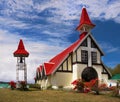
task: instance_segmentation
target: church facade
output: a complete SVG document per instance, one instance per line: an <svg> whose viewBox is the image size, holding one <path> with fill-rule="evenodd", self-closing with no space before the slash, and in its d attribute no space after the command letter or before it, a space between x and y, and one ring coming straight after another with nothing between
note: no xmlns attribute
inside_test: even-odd
<svg viewBox="0 0 120 102"><path fill-rule="evenodd" d="M98 78L100 84L101 83L107 83L108 79L111 77L111 73L108 71L106 67L103 63L101 59L104 54L103 52L92 35L91 32L91 28L92 30L95 26L91 21L86 10L86 8L83 8L82 11L81 15L80 22L76 30L81 32L81 33L78 40L71 45L60 53L54 57L48 62L46 62L39 66L36 71L36 83L40 84L44 87L51 86L49 85L56 87L62 86L65 87L71 87L71 83L75 80L77 79L81 79L88 82L93 79Z"/></svg>

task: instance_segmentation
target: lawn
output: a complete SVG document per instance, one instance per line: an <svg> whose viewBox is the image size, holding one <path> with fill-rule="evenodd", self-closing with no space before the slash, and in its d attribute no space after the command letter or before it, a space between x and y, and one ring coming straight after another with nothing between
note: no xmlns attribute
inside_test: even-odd
<svg viewBox="0 0 120 102"><path fill-rule="evenodd" d="M112 97L109 95L100 95L88 94L82 93L70 92L66 91L50 90L42 90L44 91L30 89L30 91L22 91L16 90L4 89L0 89L0 102L120 102L120 98Z"/></svg>

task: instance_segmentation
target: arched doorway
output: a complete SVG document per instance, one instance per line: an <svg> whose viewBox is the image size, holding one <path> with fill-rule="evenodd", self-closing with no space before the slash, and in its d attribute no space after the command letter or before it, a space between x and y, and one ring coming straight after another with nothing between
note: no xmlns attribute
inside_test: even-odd
<svg viewBox="0 0 120 102"><path fill-rule="evenodd" d="M98 75L95 69L91 67L88 67L84 69L82 73L82 79L87 82L88 82L93 79L98 78Z"/></svg>

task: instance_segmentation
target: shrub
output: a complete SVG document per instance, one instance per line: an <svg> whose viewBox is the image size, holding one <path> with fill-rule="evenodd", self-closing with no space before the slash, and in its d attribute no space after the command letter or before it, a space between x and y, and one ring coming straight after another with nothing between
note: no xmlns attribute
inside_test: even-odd
<svg viewBox="0 0 120 102"><path fill-rule="evenodd" d="M29 84L30 89L31 88L34 88L41 89L41 85L39 84Z"/></svg>
<svg viewBox="0 0 120 102"><path fill-rule="evenodd" d="M83 92L87 93L91 91L91 90L95 91L98 96L99 94L98 81L98 79L93 79L89 82L84 82L80 79L76 80L71 83L75 86L74 89L75 90L77 90L79 92Z"/></svg>
<svg viewBox="0 0 120 102"><path fill-rule="evenodd" d="M23 90L27 90L27 85L25 81L20 81L22 91Z"/></svg>
<svg viewBox="0 0 120 102"><path fill-rule="evenodd" d="M116 97L119 96L119 91L120 89L119 88L115 88L113 91L112 95Z"/></svg>
<svg viewBox="0 0 120 102"><path fill-rule="evenodd" d="M79 80L75 80L75 81L71 83L74 85L75 85L74 90L77 90L79 92L84 92L84 84L81 79L77 79Z"/></svg>
<svg viewBox="0 0 120 102"><path fill-rule="evenodd" d="M99 90L105 90L103 91L108 90L107 84L104 83L99 85Z"/></svg>
<svg viewBox="0 0 120 102"><path fill-rule="evenodd" d="M60 89L63 89L63 86L61 85L57 87Z"/></svg>
<svg viewBox="0 0 120 102"><path fill-rule="evenodd" d="M9 83L12 90L14 90L16 87L16 83L13 81L12 81Z"/></svg>
<svg viewBox="0 0 120 102"><path fill-rule="evenodd" d="M47 86L47 89L52 89L52 85L48 85L50 86Z"/></svg>

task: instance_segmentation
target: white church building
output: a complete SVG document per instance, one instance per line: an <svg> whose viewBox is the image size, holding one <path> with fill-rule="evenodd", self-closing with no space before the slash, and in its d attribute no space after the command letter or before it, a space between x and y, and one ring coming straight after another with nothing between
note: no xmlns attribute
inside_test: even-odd
<svg viewBox="0 0 120 102"><path fill-rule="evenodd" d="M86 8L83 8L82 11L80 19L80 22L76 29L77 31L81 32L81 33L78 40L71 45L60 53L58 54L47 62L44 63L39 66L36 71L36 83L40 84L45 87L50 86L58 87L60 86L65 87L69 87L73 86L71 84L74 80L79 79L81 79L88 82L93 79L98 78L100 84L101 83L107 83L109 78L111 77L111 74L103 63L101 59L102 56L104 56L104 54L102 50L99 46L98 44L91 33L91 28L92 30L95 26L91 21L86 10Z"/></svg>

